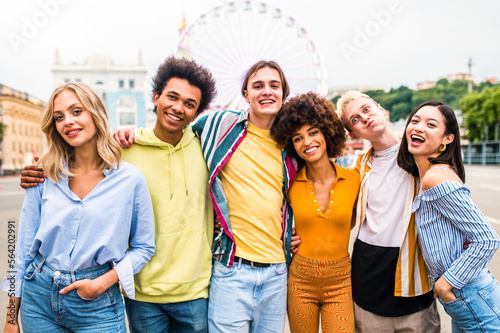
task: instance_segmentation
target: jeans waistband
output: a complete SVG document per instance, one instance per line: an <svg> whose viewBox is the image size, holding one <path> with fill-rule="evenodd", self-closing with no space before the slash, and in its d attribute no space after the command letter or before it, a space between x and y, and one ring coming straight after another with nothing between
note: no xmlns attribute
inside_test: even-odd
<svg viewBox="0 0 500 333"><path fill-rule="evenodd" d="M32 263L33 263L38 271L42 271L52 277L57 276L63 275L67 275L71 276L72 282L86 278L89 275L94 275L99 276L104 274L109 271L113 268L112 264L108 262L108 263L83 269L71 271L67 270L60 270L56 269L49 264L46 260L42 254L38 253L35 258Z"/></svg>
<svg viewBox="0 0 500 333"><path fill-rule="evenodd" d="M475 278L471 279L467 284L473 283L474 282L482 278L487 274L489 274L489 269L486 267L484 267ZM429 275L429 279L432 285L432 288L434 288L434 285L441 276L439 277L433 277Z"/></svg>

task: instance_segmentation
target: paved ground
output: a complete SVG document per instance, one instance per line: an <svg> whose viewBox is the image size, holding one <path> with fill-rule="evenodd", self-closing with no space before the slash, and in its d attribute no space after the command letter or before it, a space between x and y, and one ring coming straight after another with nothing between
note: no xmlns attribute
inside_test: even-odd
<svg viewBox="0 0 500 333"><path fill-rule="evenodd" d="M500 167L490 167L473 166L466 167L467 185L471 190L473 198L476 203L496 230L500 235L500 208L499 204L500 194ZM7 247L8 243L7 234L9 221L15 221L17 231L17 224L24 196L24 191L19 186L19 177L15 176L0 177L0 277L5 276L7 271ZM488 266L491 272L498 278L500 278L500 251L498 251ZM6 314L7 298L6 293L0 292L0 319L3 323ZM448 317L440 307L442 326L442 332L451 332L450 321ZM289 332L288 328L284 331Z"/></svg>

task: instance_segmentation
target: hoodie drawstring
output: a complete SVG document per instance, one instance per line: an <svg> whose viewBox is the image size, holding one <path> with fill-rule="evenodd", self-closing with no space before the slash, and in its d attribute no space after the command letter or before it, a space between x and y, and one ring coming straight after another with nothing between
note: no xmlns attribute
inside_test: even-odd
<svg viewBox="0 0 500 333"><path fill-rule="evenodd" d="M188 196L188 186L187 179L188 173L187 175L186 160L185 155L184 148L182 144L180 144L182 151L183 155L184 167L184 174L185 182L186 196Z"/></svg>
<svg viewBox="0 0 500 333"><path fill-rule="evenodd" d="M173 169L172 158L173 160L172 154L172 150L169 144L168 149L169 147L170 170L170 199L174 198L173 197Z"/></svg>

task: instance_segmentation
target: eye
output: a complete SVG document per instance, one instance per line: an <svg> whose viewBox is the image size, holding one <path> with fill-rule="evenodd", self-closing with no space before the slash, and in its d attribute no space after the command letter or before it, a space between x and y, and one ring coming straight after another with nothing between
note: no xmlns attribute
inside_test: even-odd
<svg viewBox="0 0 500 333"><path fill-rule="evenodd" d="M353 117L355 118L352 118L351 122L354 124L356 124L358 122L359 118L357 117Z"/></svg>
<svg viewBox="0 0 500 333"><path fill-rule="evenodd" d="M317 130L313 130L315 131L311 131L310 134L312 136L317 135L319 131Z"/></svg>
<svg viewBox="0 0 500 333"><path fill-rule="evenodd" d="M195 107L193 103L188 102L187 104L186 102L186 106L191 109Z"/></svg>
<svg viewBox="0 0 500 333"><path fill-rule="evenodd" d="M436 127L436 125L432 123L429 123L428 126L434 128Z"/></svg>
<svg viewBox="0 0 500 333"><path fill-rule="evenodd" d="M54 119L57 123L58 122L62 120L63 118L63 116L59 115L57 116L55 116Z"/></svg>
<svg viewBox="0 0 500 333"><path fill-rule="evenodd" d="M175 95L167 95L167 98L173 101L175 101L177 99Z"/></svg>
<svg viewBox="0 0 500 333"><path fill-rule="evenodd" d="M413 124L417 124L418 122L418 120L416 119L411 119L410 123Z"/></svg>
<svg viewBox="0 0 500 333"><path fill-rule="evenodd" d="M84 111L80 109L75 109L73 112L73 114L78 115L82 113Z"/></svg>
<svg viewBox="0 0 500 333"><path fill-rule="evenodd" d="M371 109L369 107L365 107L363 110L365 112L367 112Z"/></svg>
<svg viewBox="0 0 500 333"><path fill-rule="evenodd" d="M299 137L294 137L292 141L294 142L292 143L297 143L298 142L303 138Z"/></svg>

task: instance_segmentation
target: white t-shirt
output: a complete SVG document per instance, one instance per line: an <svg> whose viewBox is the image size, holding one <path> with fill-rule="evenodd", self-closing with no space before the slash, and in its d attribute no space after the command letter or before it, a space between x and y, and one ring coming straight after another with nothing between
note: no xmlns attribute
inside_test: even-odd
<svg viewBox="0 0 500 333"><path fill-rule="evenodd" d="M387 247L400 247L402 238L402 228L406 202L406 195L409 187L407 173L397 165L397 154L400 146L399 143L392 147L382 151L375 151L371 158L371 173L367 181L368 192L367 197L366 219L361 227L358 238L364 242L373 245Z"/></svg>

